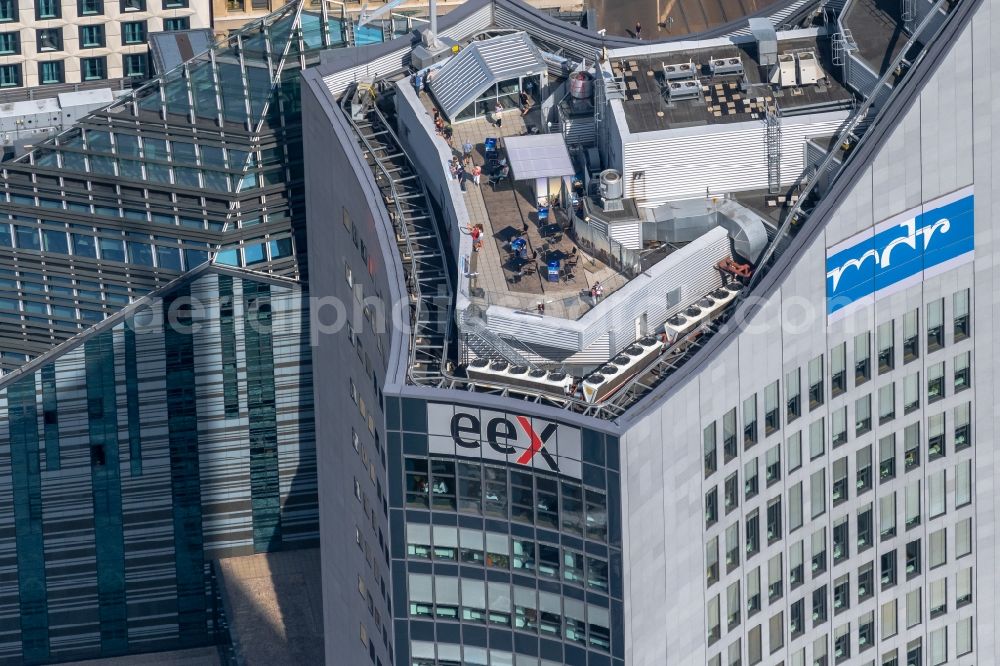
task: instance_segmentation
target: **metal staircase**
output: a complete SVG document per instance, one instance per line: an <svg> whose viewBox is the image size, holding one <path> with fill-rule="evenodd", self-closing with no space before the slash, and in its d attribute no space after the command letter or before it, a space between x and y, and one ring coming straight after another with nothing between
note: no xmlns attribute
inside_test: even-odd
<svg viewBox="0 0 1000 666"><path fill-rule="evenodd" d="M505 360L515 366L525 366L531 369L538 369L515 348L490 329L480 315L476 306L472 306L465 310L459 324L465 346L479 358L487 358L491 360Z"/></svg>
<svg viewBox="0 0 1000 666"><path fill-rule="evenodd" d="M444 380L443 369L446 359L452 296L445 258L430 204L421 179L410 163L390 125L375 103L374 92L370 87L358 86L343 97L342 106L358 137L363 156L373 171L375 181L395 231L397 246L405 274L408 293L411 340L409 368L410 379L416 383L438 385Z"/></svg>
<svg viewBox="0 0 1000 666"><path fill-rule="evenodd" d="M352 19L345 14L342 23L345 43L347 47L356 47L356 37L354 23Z"/></svg>
<svg viewBox="0 0 1000 666"><path fill-rule="evenodd" d="M771 194L779 193L781 181L780 169L781 155L781 124L776 108L768 108L765 115L765 124L767 160L768 189Z"/></svg>

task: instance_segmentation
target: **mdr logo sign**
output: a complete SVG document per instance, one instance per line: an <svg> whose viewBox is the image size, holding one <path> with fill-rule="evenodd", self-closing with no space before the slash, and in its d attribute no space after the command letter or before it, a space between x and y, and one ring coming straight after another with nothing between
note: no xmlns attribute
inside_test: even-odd
<svg viewBox="0 0 1000 666"><path fill-rule="evenodd" d="M828 319L835 320L872 303L879 298L899 291L972 260L974 253L974 194L970 186L888 219L828 249L826 255L826 286Z"/></svg>
<svg viewBox="0 0 1000 666"><path fill-rule="evenodd" d="M428 441L430 454L442 454L499 461L536 470L561 474L575 478L581 478L581 441L579 428L514 412L503 412L451 404L427 403Z"/></svg>

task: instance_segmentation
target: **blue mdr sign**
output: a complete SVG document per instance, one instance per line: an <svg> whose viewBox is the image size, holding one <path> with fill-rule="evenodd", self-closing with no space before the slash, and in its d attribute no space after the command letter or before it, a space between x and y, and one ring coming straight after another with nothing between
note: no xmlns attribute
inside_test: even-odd
<svg viewBox="0 0 1000 666"><path fill-rule="evenodd" d="M970 186L888 219L828 249L826 255L826 288L828 317L836 319L873 302L879 298L902 290L925 279L972 260L974 249L974 195Z"/></svg>

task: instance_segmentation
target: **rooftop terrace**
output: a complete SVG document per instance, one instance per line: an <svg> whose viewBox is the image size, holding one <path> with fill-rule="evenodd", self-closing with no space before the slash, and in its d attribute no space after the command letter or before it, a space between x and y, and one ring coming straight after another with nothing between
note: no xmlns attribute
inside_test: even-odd
<svg viewBox="0 0 1000 666"><path fill-rule="evenodd" d="M852 0L844 19L844 26L850 30L862 57L873 70L881 76L888 68L905 46L910 36L905 32L901 15L901 3L897 0Z"/></svg>
<svg viewBox="0 0 1000 666"><path fill-rule="evenodd" d="M778 42L778 54L796 54L811 51L816 55L821 70L816 84L789 86L772 90L765 80L767 69L759 66L754 44L746 44L710 47L612 59L611 64L613 74L623 85L623 106L630 131L634 133L703 125L742 122L763 118L766 108L775 105L783 112L811 109L836 108L850 104L855 97L832 74L835 70L831 57L829 39L799 38ZM689 63L693 64L694 78L699 84L689 97L671 100L670 84L686 80L678 74L678 79L670 79L674 71L666 68L682 66ZM742 64L740 73L724 74L720 72L713 75L709 63L714 60L739 58Z"/></svg>

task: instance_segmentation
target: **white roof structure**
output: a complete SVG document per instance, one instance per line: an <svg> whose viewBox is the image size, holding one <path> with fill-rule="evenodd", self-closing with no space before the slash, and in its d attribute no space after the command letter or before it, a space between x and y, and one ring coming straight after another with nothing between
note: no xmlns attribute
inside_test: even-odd
<svg viewBox="0 0 1000 666"><path fill-rule="evenodd" d="M575 172L564 138L561 133L542 134L506 137L504 141L507 155L515 180L521 181L542 178L554 178L566 176L572 176Z"/></svg>
<svg viewBox="0 0 1000 666"><path fill-rule="evenodd" d="M525 76L547 72L547 66L540 51L524 32L518 32L472 43L444 64L431 78L429 87L446 117L452 120L493 85L499 82Z"/></svg>

